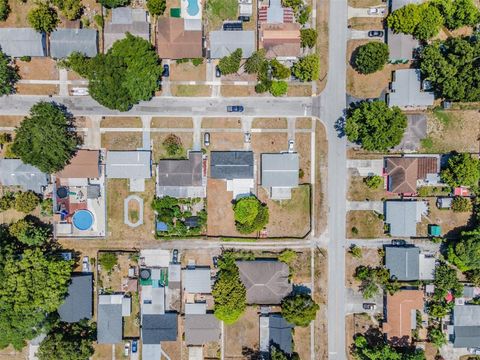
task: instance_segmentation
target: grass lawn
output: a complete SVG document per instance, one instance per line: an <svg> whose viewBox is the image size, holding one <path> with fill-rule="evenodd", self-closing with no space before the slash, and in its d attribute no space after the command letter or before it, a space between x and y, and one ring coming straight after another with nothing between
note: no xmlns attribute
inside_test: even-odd
<svg viewBox="0 0 480 360"><path fill-rule="evenodd" d="M311 96L312 94L312 87L309 85L289 85L288 88L287 92L287 96L294 97L298 97Z"/></svg>
<svg viewBox="0 0 480 360"><path fill-rule="evenodd" d="M311 183L311 174L310 170L311 166L311 138L312 134L306 133L297 133L295 136L295 149L299 156L299 164L300 168L303 172L303 176L300 179L300 183Z"/></svg>
<svg viewBox="0 0 480 360"><path fill-rule="evenodd" d="M0 127L15 127L20 125L24 118L23 116L0 116Z"/></svg>
<svg viewBox="0 0 480 360"><path fill-rule="evenodd" d="M156 132L151 134L151 138L153 142L153 158L156 163L161 159L177 159L186 158L187 150L191 149L193 142L193 133L189 132L188 133L180 132L176 133L176 136L180 138L183 150L177 154L173 156L168 155L165 148L163 144L164 140L171 134L169 133L164 133Z"/></svg>
<svg viewBox="0 0 480 360"><path fill-rule="evenodd" d="M383 4L382 0L348 0L348 5L352 7L356 7L359 8L366 7L375 6Z"/></svg>
<svg viewBox="0 0 480 360"><path fill-rule="evenodd" d="M193 123L191 118L185 118L177 117L173 118L159 117L153 117L151 123L151 128L191 128L193 127Z"/></svg>
<svg viewBox="0 0 480 360"><path fill-rule="evenodd" d="M142 122L140 118L136 117L105 117L100 123L100 127L103 128L141 128L142 126Z"/></svg>
<svg viewBox="0 0 480 360"><path fill-rule="evenodd" d="M252 128L269 129L286 129L287 127L287 119L285 118L257 118L255 119L254 119L252 124Z"/></svg>
<svg viewBox="0 0 480 360"><path fill-rule="evenodd" d="M34 57L28 62L17 59L15 61L15 65L17 65L21 79L36 80L59 80L59 73L54 59L43 57ZM17 4L21 3L20 1L16 1Z"/></svg>
<svg viewBox="0 0 480 360"><path fill-rule="evenodd" d="M57 85L34 84L23 84L17 83L15 86L16 92L17 94L22 95L54 95L58 94L59 88Z"/></svg>
<svg viewBox="0 0 480 360"><path fill-rule="evenodd" d="M27 20L27 14L31 8L35 7L35 3L31 1L23 2L16 0L9 0L8 4L10 8L10 12L7 20L0 23L0 27L4 28L13 27L31 27Z"/></svg>
<svg viewBox="0 0 480 360"><path fill-rule="evenodd" d="M240 129L241 127L241 123L240 118L235 118L231 117L233 118L204 118L203 117L201 126L208 129L213 128L236 128Z"/></svg>
<svg viewBox="0 0 480 360"><path fill-rule="evenodd" d="M225 358L230 359L236 358L241 359L245 358L243 355L245 350L256 351L258 347L259 328L258 311L258 306L249 306L241 318L235 323L231 325L225 325Z"/></svg>
<svg viewBox="0 0 480 360"><path fill-rule="evenodd" d="M170 73L171 71L170 80L173 81L206 81L206 64L205 62L195 67L190 61L185 63L181 63L179 64L175 63L171 64L171 68Z"/></svg>
<svg viewBox="0 0 480 360"><path fill-rule="evenodd" d="M296 119L296 123L295 125L297 129L311 129L312 127L312 119L310 118L298 118Z"/></svg>
<svg viewBox="0 0 480 360"><path fill-rule="evenodd" d="M261 133L253 133L252 136L251 143L253 151L258 154L262 153L288 151L288 133L283 133L263 132Z"/></svg>
<svg viewBox="0 0 480 360"><path fill-rule="evenodd" d="M208 0L206 6L207 27L207 31L216 30L221 25L224 20L237 20L238 10L238 4L237 0Z"/></svg>
<svg viewBox="0 0 480 360"><path fill-rule="evenodd" d="M384 30L384 28L383 23L384 19L380 17L355 17L348 20L348 25L352 28L356 30L366 30L364 31L373 30Z"/></svg>
<svg viewBox="0 0 480 360"><path fill-rule="evenodd" d="M197 97L210 96L211 92L211 86L203 85L172 85L171 88L171 92L173 96Z"/></svg>
<svg viewBox="0 0 480 360"><path fill-rule="evenodd" d="M130 316L124 318L124 337L137 337L140 335L139 322L139 315L140 311L139 296L138 292L132 294L132 310Z"/></svg>
<svg viewBox="0 0 480 360"><path fill-rule="evenodd" d="M101 134L101 145L108 150L135 150L138 148L142 147L142 132L107 132Z"/></svg>
<svg viewBox="0 0 480 360"><path fill-rule="evenodd" d="M325 88L327 82L328 64L328 51L329 45L328 41L329 37L329 1L316 1L316 26L318 33L316 48L316 52L320 59L320 64L319 79L317 82L317 95Z"/></svg>
<svg viewBox="0 0 480 360"><path fill-rule="evenodd" d="M384 233L383 220L381 220L375 212L371 211L365 211L348 211L347 216L347 238L364 238L371 239L375 238L384 237ZM358 233L353 233L355 232L354 228L357 228Z"/></svg>
<svg viewBox="0 0 480 360"><path fill-rule="evenodd" d="M237 85L221 85L220 92L221 90L221 95L225 97L240 97L257 96L261 96L261 94L257 94L255 91L255 87L253 86Z"/></svg>
<svg viewBox="0 0 480 360"><path fill-rule="evenodd" d="M367 186L364 181L365 177L358 176L352 175L350 178L348 191L347 195L347 199L351 201L365 201L363 200L379 201L383 198L387 198L387 193L383 187L384 186L374 189L372 189Z"/></svg>

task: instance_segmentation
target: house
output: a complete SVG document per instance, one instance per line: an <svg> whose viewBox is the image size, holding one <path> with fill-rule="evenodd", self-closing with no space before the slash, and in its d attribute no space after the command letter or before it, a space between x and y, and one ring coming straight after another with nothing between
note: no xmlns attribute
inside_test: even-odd
<svg viewBox="0 0 480 360"><path fill-rule="evenodd" d="M200 58L203 56L202 35L201 29L197 30L188 30L185 28L186 20L181 18L163 17L158 18L158 25L156 31L156 46L159 57L164 59Z"/></svg>
<svg viewBox="0 0 480 360"><path fill-rule="evenodd" d="M203 156L202 152L196 151L191 151L188 155L188 160L160 160L158 165L157 178L157 197L171 196L177 198L202 198L206 197L206 188L204 179L203 160Z"/></svg>
<svg viewBox="0 0 480 360"><path fill-rule="evenodd" d="M420 249L418 247L410 246L385 246L385 267L389 270L391 278L401 281L433 280L435 271L436 261L435 257L420 253Z"/></svg>
<svg viewBox="0 0 480 360"><path fill-rule="evenodd" d="M176 313L167 313L163 314L142 315L142 340L143 344L152 344L156 345L163 341L175 341L177 338L178 326Z"/></svg>
<svg viewBox="0 0 480 360"><path fill-rule="evenodd" d="M280 314L271 314L259 317L259 325L260 331L259 348L260 352L264 354L266 358L270 352L271 347L274 346L278 348L288 355L292 355L292 331L294 326L286 321Z"/></svg>
<svg viewBox="0 0 480 360"><path fill-rule="evenodd" d="M46 48L46 34L37 32L32 28L0 28L0 47L2 52L9 56L14 57L30 56L31 57L43 57L47 55Z"/></svg>
<svg viewBox="0 0 480 360"><path fill-rule="evenodd" d="M93 299L93 275L90 273L74 273L72 275L71 282L68 288L68 292L63 304L59 307L58 312L61 321L70 323L79 321L83 319L92 319Z"/></svg>
<svg viewBox="0 0 480 360"><path fill-rule="evenodd" d="M55 174L56 178L68 179L72 179L72 183L77 183L82 180L75 180L78 179L96 179L100 177L100 166L99 162L100 152L97 150L86 150L82 149L77 151L75 155L63 169Z"/></svg>
<svg viewBox="0 0 480 360"><path fill-rule="evenodd" d="M197 267L193 268L187 268L182 270L183 282L183 286L186 293L193 294L210 294L212 290L211 282L211 271L209 267Z"/></svg>
<svg viewBox="0 0 480 360"><path fill-rule="evenodd" d="M239 16L243 16L250 17L253 15L253 5L252 0L238 0L238 5L239 11L238 9Z"/></svg>
<svg viewBox="0 0 480 360"><path fill-rule="evenodd" d="M281 0L270 0L268 6L264 5L259 8L258 13L258 20L260 23L275 24L292 23L294 19L294 13L292 8L286 7L282 7Z"/></svg>
<svg viewBox="0 0 480 360"><path fill-rule="evenodd" d="M417 223L421 222L422 215L426 215L428 211L428 204L423 201L385 201L385 221L389 226L389 232L391 236L398 237L415 237L417 233L416 229Z"/></svg>
<svg viewBox="0 0 480 360"><path fill-rule="evenodd" d="M386 319L383 325L383 331L386 335L387 339L393 342L399 346L405 346L409 345L412 334L412 330L416 328L417 311L423 313L424 305L423 290L401 290L392 295L387 294L386 301Z"/></svg>
<svg viewBox="0 0 480 360"><path fill-rule="evenodd" d="M254 186L254 159L253 152L249 151L212 151L210 155L210 177L214 179L222 179L227 181L227 191L233 191L233 198L236 199L238 195L250 194L251 190Z"/></svg>
<svg viewBox="0 0 480 360"><path fill-rule="evenodd" d="M149 179L152 177L151 166L151 151L140 151L108 151L106 161L106 174L107 178L116 179L129 179L130 192L140 192L145 190L145 179Z"/></svg>
<svg viewBox="0 0 480 360"><path fill-rule="evenodd" d="M25 191L29 190L41 194L49 182L49 175L40 171L39 169L31 165L23 163L20 159L0 159L0 184L3 186L20 186Z"/></svg>
<svg viewBox="0 0 480 360"><path fill-rule="evenodd" d="M242 49L242 58L249 58L256 49L255 40L255 31L250 30L230 31L222 31L211 31L209 34L210 54L210 58L215 59L219 59L229 55L235 51L238 47Z"/></svg>
<svg viewBox="0 0 480 360"><path fill-rule="evenodd" d="M394 193L408 195L417 193L417 186L436 185L440 184L440 157L435 155L433 156L423 156L385 157L385 172L388 177L387 182L387 190Z"/></svg>
<svg viewBox="0 0 480 360"><path fill-rule="evenodd" d="M220 323L218 319L212 314L187 314L185 317L185 342L187 346L196 345L202 345L211 342L218 342L220 339Z"/></svg>
<svg viewBox="0 0 480 360"><path fill-rule="evenodd" d="M97 326L97 342L100 344L115 344L122 341L123 333L123 321L122 316L129 316L130 312L126 312L130 298L126 298L123 294L114 294L112 295L99 295L98 303Z"/></svg>
<svg viewBox="0 0 480 360"><path fill-rule="evenodd" d="M433 92L422 91L421 73L419 69L401 69L393 72L393 81L391 84L391 89L387 96L387 104L390 106L396 106L402 109L408 110L413 109L425 109L428 107L433 105L435 98Z"/></svg>
<svg viewBox="0 0 480 360"><path fill-rule="evenodd" d="M81 29L76 28L72 29L64 28L66 29L58 29L50 34L50 56L57 59L66 58L76 51L88 57L92 57L96 56L98 51L97 40L98 35L96 30L83 28Z"/></svg>
<svg viewBox="0 0 480 360"><path fill-rule="evenodd" d="M110 49L113 43L126 37L126 33L142 38L148 41L150 40L150 24L148 23L146 11L140 8L133 9L130 7L119 7L111 10L112 16L111 21L105 24L104 33L104 48L105 52Z"/></svg>
<svg viewBox="0 0 480 360"><path fill-rule="evenodd" d="M297 58L301 53L300 24L296 23L285 23L275 24L263 23L260 25L259 36L259 48L265 49L266 53L266 57L271 59L275 58L279 60L292 60Z"/></svg>
<svg viewBox="0 0 480 360"><path fill-rule="evenodd" d="M299 158L298 153L281 153L277 154L261 154L261 183L269 192L270 199L278 200L291 199L291 189L298 187L299 179Z"/></svg>
<svg viewBox="0 0 480 360"><path fill-rule="evenodd" d="M453 311L453 332L451 335L450 333L454 348L475 348L480 347L480 305L455 305Z"/></svg>
<svg viewBox="0 0 480 360"><path fill-rule="evenodd" d="M280 304L283 298L289 295L292 291L292 285L289 281L289 267L285 263L273 260L257 260L253 261L237 261L236 263L239 269L240 278L246 289L247 295L247 304L270 305L275 305Z"/></svg>

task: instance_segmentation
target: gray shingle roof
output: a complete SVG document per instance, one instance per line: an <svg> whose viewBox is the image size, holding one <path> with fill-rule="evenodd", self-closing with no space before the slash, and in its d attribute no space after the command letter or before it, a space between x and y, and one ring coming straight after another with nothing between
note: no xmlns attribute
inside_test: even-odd
<svg viewBox="0 0 480 360"><path fill-rule="evenodd" d="M385 222L390 224L390 233L392 236L407 237L412 237L416 236L417 212L417 201L386 201L386 217Z"/></svg>
<svg viewBox="0 0 480 360"><path fill-rule="evenodd" d="M480 347L480 305L455 305L453 310L454 332L454 348L471 347Z"/></svg>
<svg viewBox="0 0 480 360"><path fill-rule="evenodd" d="M430 92L421 91L421 75L419 69L402 69L394 71L394 80L391 86L393 91L388 94L388 106L397 106L402 108L411 107L418 107L422 108L432 106L434 101L434 94Z"/></svg>
<svg viewBox="0 0 480 360"><path fill-rule="evenodd" d="M12 57L31 56L35 57L38 56L46 56L46 38L45 33L39 33L31 28L0 28L0 45L2 52Z"/></svg>
<svg viewBox="0 0 480 360"><path fill-rule="evenodd" d="M229 180L236 179L253 179L253 170L254 161L253 152L249 151L213 151L211 154L211 164L210 177L216 179L225 179Z"/></svg>
<svg viewBox="0 0 480 360"><path fill-rule="evenodd" d="M480 326L480 305L455 305L453 310L454 326Z"/></svg>
<svg viewBox="0 0 480 360"><path fill-rule="evenodd" d="M189 188L196 187L201 188L203 179L202 175L203 171L202 162L202 152L189 152L189 160L162 160L159 162L157 174L157 182L159 195L166 195L180 197L182 194L189 195ZM190 192L195 193L194 188Z"/></svg>
<svg viewBox="0 0 480 360"><path fill-rule="evenodd" d="M247 304L271 305L280 304L283 298L289 295L292 291L292 285L289 281L289 266L282 262L271 260L257 260L253 261L236 261L239 270L241 280L246 288L247 296Z"/></svg>
<svg viewBox="0 0 480 360"><path fill-rule="evenodd" d="M129 7L122 7L120 8L116 8L112 10L112 21L105 25L104 34L104 43L105 50L109 50L115 41L125 38L127 32L135 36L138 36L146 40L150 40L150 29L145 10L141 9L133 9Z"/></svg>
<svg viewBox="0 0 480 360"><path fill-rule="evenodd" d="M206 294L211 293L211 273L210 268L197 268L193 269L185 269L182 271L184 288L186 292L191 293Z"/></svg>
<svg viewBox="0 0 480 360"><path fill-rule="evenodd" d="M457 348L466 348L464 347L472 348L480 346L480 326L454 326L454 347Z"/></svg>
<svg viewBox="0 0 480 360"><path fill-rule="evenodd" d="M151 178L151 155L150 151L108 151L106 163L106 175L108 178L131 179L146 179Z"/></svg>
<svg viewBox="0 0 480 360"><path fill-rule="evenodd" d="M92 319L93 287L93 276L89 273L85 274L79 273L72 275L71 283L68 288L68 293L63 304L59 307L58 311L61 320L65 322L76 322L85 319Z"/></svg>
<svg viewBox="0 0 480 360"><path fill-rule="evenodd" d="M294 187L298 186L299 174L299 158L298 153L281 153L277 154L262 154L262 161L261 165L262 177L262 186L267 187Z"/></svg>
<svg viewBox="0 0 480 360"><path fill-rule="evenodd" d="M269 315L269 345L275 345L281 349L284 353L291 354L292 352L292 333L293 325L288 322L280 315Z"/></svg>
<svg viewBox="0 0 480 360"><path fill-rule="evenodd" d="M238 48L242 48L242 58L249 58L255 49L255 31L248 31L211 31L209 36L210 40L210 54L211 58L221 58L229 55Z"/></svg>
<svg viewBox="0 0 480 360"><path fill-rule="evenodd" d="M142 320L142 342L145 344L158 344L162 341L175 341L177 338L178 327L177 322L177 313L165 313L167 314L155 315L143 315Z"/></svg>
<svg viewBox="0 0 480 360"><path fill-rule="evenodd" d="M122 303L118 304L98 304L97 325L97 339L98 343L103 344L113 344L118 343L122 341L123 324L122 319Z"/></svg>
<svg viewBox="0 0 480 360"><path fill-rule="evenodd" d="M204 314L200 315L185 315L185 341L187 345L201 345L205 344L209 342L218 341L220 338L220 323L218 319L212 314Z"/></svg>
<svg viewBox="0 0 480 360"><path fill-rule="evenodd" d="M390 28L387 32L387 42L389 49L389 58L391 61L408 60L413 60L414 50L420 46L419 41L417 40L411 35L399 33L400 34L395 34Z"/></svg>
<svg viewBox="0 0 480 360"><path fill-rule="evenodd" d="M94 57L97 53L97 31L93 29L58 29L50 35L50 53L53 58L63 58L67 57L74 52L79 52L89 57Z"/></svg>
<svg viewBox="0 0 480 360"><path fill-rule="evenodd" d="M20 186L25 190L31 190L37 193L42 193L42 187L45 187L48 183L49 175L40 171L39 169L31 165L23 163L20 159L0 159L0 184L7 186Z"/></svg>
<svg viewBox="0 0 480 360"><path fill-rule="evenodd" d="M385 246L385 265L390 271L390 276L394 277L400 281L413 281L419 279L419 261L420 249L416 247Z"/></svg>

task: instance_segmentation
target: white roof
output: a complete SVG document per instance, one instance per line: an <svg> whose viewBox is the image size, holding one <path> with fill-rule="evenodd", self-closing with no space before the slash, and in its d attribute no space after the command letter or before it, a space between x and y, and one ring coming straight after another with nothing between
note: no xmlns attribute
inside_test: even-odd
<svg viewBox="0 0 480 360"><path fill-rule="evenodd" d="M151 155L150 151L108 151L106 163L106 174L108 178L129 179L146 179L151 178Z"/></svg>
<svg viewBox="0 0 480 360"><path fill-rule="evenodd" d="M143 315L157 315L165 313L165 287L159 287L155 288L150 285L146 286L142 286L141 291L141 311Z"/></svg>
<svg viewBox="0 0 480 360"><path fill-rule="evenodd" d="M189 360L203 360L203 347L201 346L190 346L189 348L188 346L189 356Z"/></svg>
<svg viewBox="0 0 480 360"><path fill-rule="evenodd" d="M195 315L202 314L206 314L207 304L205 303L186 303L185 306L185 314L197 314Z"/></svg>
<svg viewBox="0 0 480 360"><path fill-rule="evenodd" d="M211 275L210 268L196 268L194 269L185 269L182 271L183 279L183 286L186 292L194 294L207 294L211 293Z"/></svg>
<svg viewBox="0 0 480 360"><path fill-rule="evenodd" d="M217 59L231 54L238 48L242 48L242 58L249 58L255 50L255 32L250 30L245 31L241 31L211 31L209 36L210 38L210 44L211 58Z"/></svg>
<svg viewBox="0 0 480 360"><path fill-rule="evenodd" d="M393 91L388 94L388 106L397 106L401 108L425 108L434 104L434 94L431 92L426 92L421 90L421 74L419 69L403 69L394 71L394 80L391 86Z"/></svg>

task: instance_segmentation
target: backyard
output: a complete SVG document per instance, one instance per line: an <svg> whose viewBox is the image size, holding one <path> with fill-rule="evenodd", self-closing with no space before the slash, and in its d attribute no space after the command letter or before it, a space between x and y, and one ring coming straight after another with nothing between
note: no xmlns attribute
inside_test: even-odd
<svg viewBox="0 0 480 360"><path fill-rule="evenodd" d="M255 306L249 306L241 318L234 324L225 326L225 359L242 358L246 358L246 354L258 352L259 346L259 323L258 308Z"/></svg>
<svg viewBox="0 0 480 360"><path fill-rule="evenodd" d="M224 20L237 20L237 14L238 4L237 0L208 0L206 7L206 32L214 30L218 30Z"/></svg>

